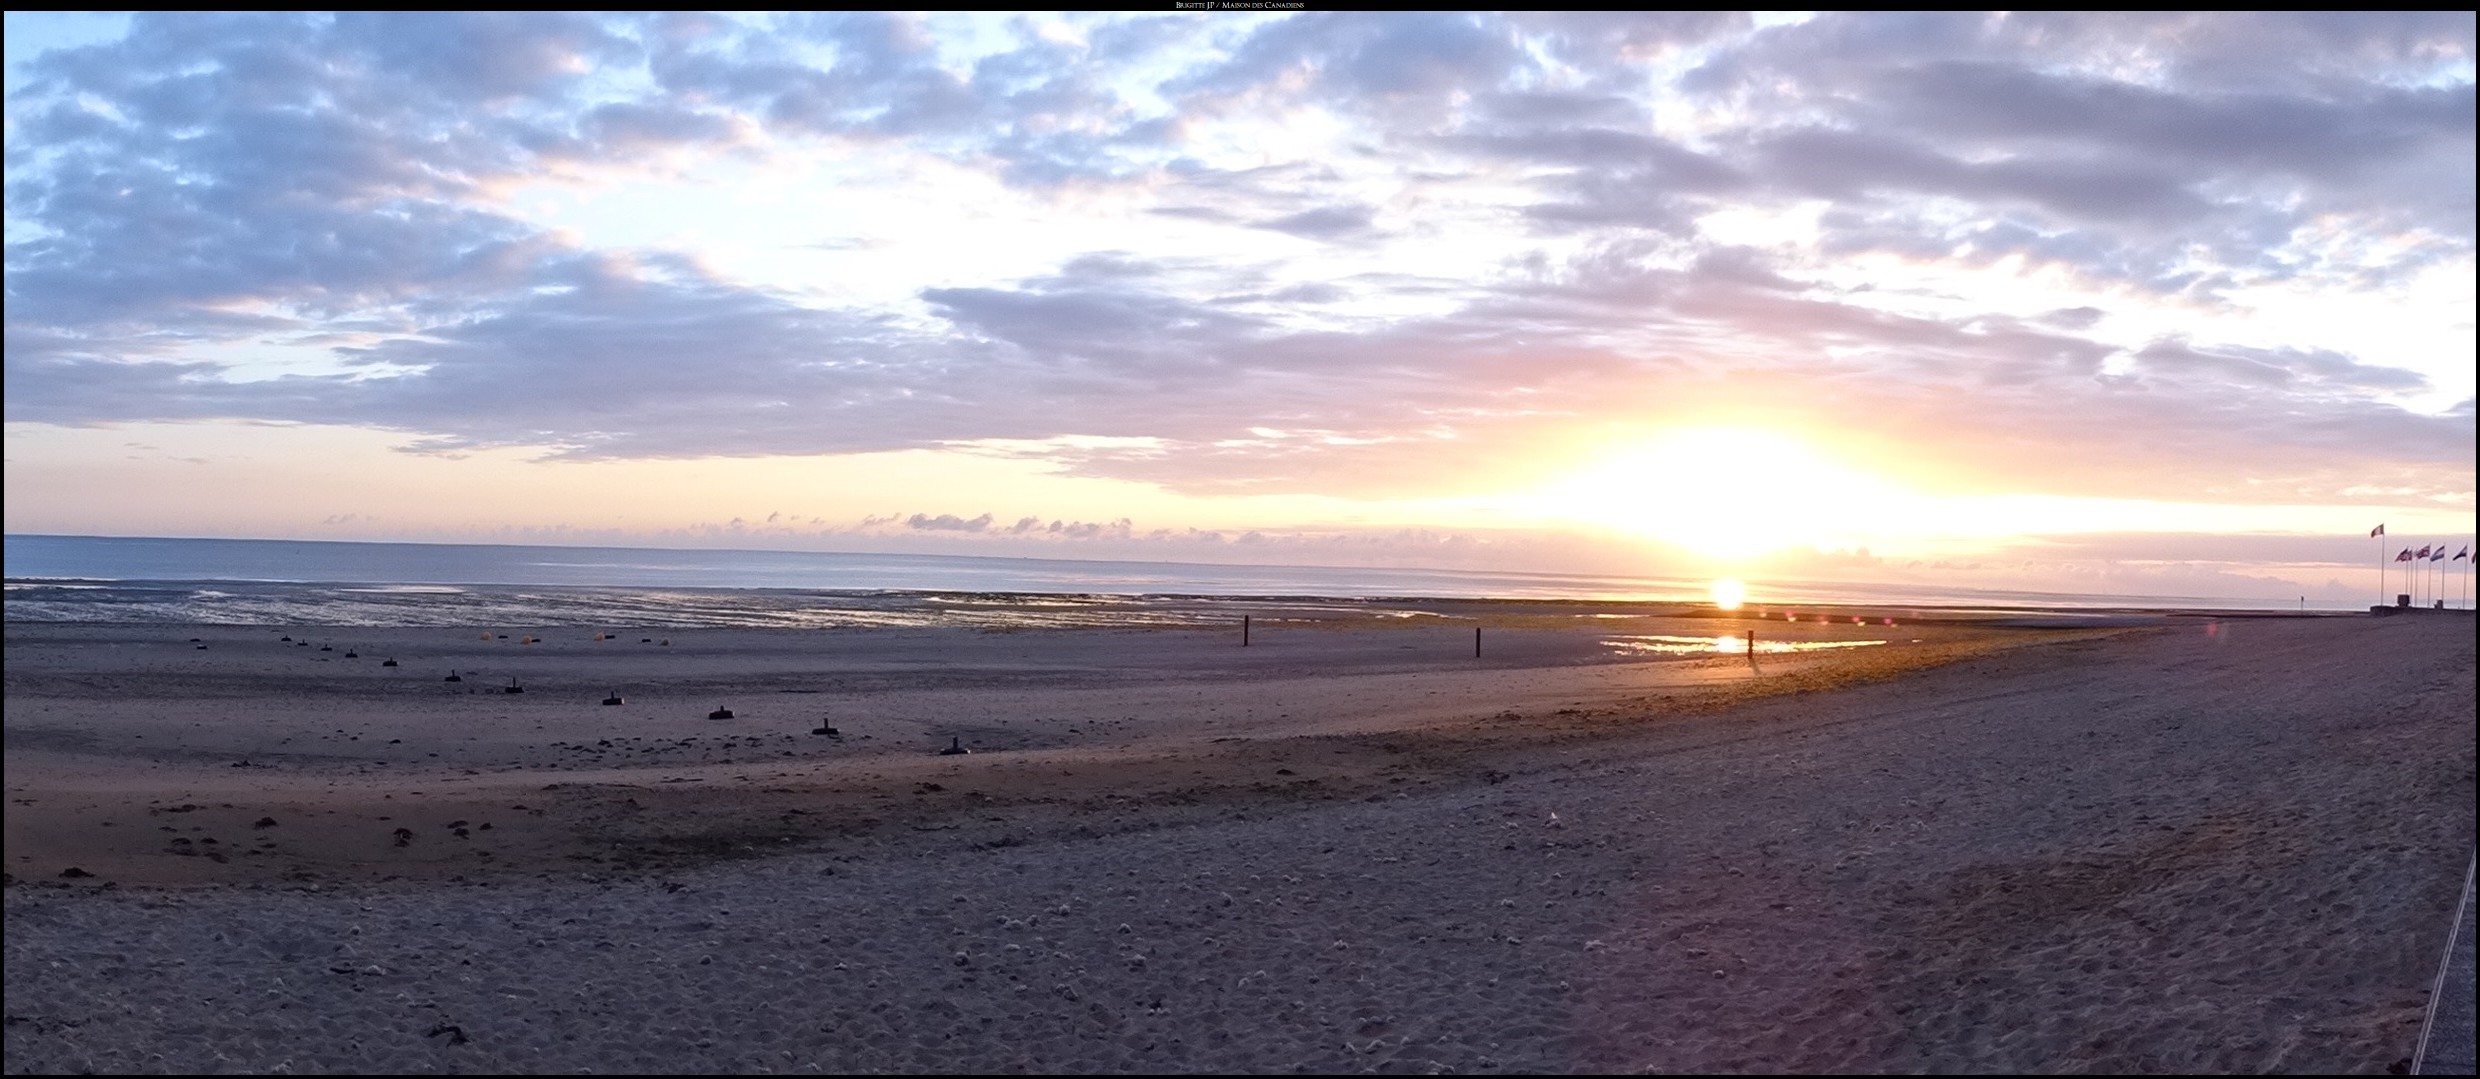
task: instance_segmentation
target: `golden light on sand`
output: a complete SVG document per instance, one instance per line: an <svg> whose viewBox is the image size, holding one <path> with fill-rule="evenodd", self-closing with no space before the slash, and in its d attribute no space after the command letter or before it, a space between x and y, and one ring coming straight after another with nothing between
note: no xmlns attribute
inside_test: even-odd
<svg viewBox="0 0 2480 1079"><path fill-rule="evenodd" d="M1825 547L1847 543L1875 523L1894 490L1890 484L1796 438L1768 429L1729 426L1681 428L1607 452L1585 467L1539 489L1526 502L1539 513L1601 524L1656 539L1720 560L1748 558L1797 544Z"/></svg>
<svg viewBox="0 0 2480 1079"><path fill-rule="evenodd" d="M1746 594L1744 585L1738 579L1716 579L1711 586L1711 594L1715 606L1724 610L1737 610L1744 604Z"/></svg>

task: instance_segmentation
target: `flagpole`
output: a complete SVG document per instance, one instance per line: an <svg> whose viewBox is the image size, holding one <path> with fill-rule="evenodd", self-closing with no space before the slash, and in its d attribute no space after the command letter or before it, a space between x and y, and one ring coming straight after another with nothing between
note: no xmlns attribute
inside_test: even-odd
<svg viewBox="0 0 2480 1079"><path fill-rule="evenodd" d="M2371 536L2376 542L2376 549L2380 574L2380 584L2379 607L2385 606L2385 593L2388 579L2383 551L2385 546L2385 527L2382 522L2371 531Z"/></svg>

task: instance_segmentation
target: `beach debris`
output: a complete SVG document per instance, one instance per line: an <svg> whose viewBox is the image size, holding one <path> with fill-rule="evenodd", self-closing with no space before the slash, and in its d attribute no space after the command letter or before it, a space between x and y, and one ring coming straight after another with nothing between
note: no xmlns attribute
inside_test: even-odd
<svg viewBox="0 0 2480 1079"><path fill-rule="evenodd" d="M398 847L408 847L415 836L409 828L399 827L393 831L394 845Z"/></svg>
<svg viewBox="0 0 2480 1079"><path fill-rule="evenodd" d="M204 643L196 645L196 650L207 650L208 646Z"/></svg>
<svg viewBox="0 0 2480 1079"><path fill-rule="evenodd" d="M721 706L708 714L707 718L711 720L722 720L735 718L733 711Z"/></svg>
<svg viewBox="0 0 2480 1079"><path fill-rule="evenodd" d="M397 660L391 658L384 661L381 665L384 667L396 667L400 665Z"/></svg>
<svg viewBox="0 0 2480 1079"><path fill-rule="evenodd" d="M253 823L253 827L262 829L277 826L278 822L271 816L263 816Z"/></svg>
<svg viewBox="0 0 2480 1079"><path fill-rule="evenodd" d="M333 651L332 646L326 645L320 645L319 650L323 652L328 652Z"/></svg>
<svg viewBox="0 0 2480 1079"><path fill-rule="evenodd" d="M516 678L511 677L510 684L502 691L507 694L517 694L525 691Z"/></svg>
<svg viewBox="0 0 2480 1079"><path fill-rule="evenodd" d="M960 737L951 736L951 746L938 751L939 755L966 755L971 753L971 749L961 746Z"/></svg>
<svg viewBox="0 0 2480 1079"><path fill-rule="evenodd" d="M64 878L75 879L92 877L95 875L80 867L73 866L63 869L58 876Z"/></svg>
<svg viewBox="0 0 2480 1079"><path fill-rule="evenodd" d="M426 1033L425 1037L436 1037L447 1034L449 1045L460 1045L465 1044L471 1040L459 1025L445 1023L439 1023L434 1026Z"/></svg>
<svg viewBox="0 0 2480 1079"><path fill-rule="evenodd" d="M604 706L616 706L625 704L625 699L615 690L600 702Z"/></svg>
<svg viewBox="0 0 2480 1079"><path fill-rule="evenodd" d="M445 677L444 681L450 683L462 682L461 676L455 672L452 671Z"/></svg>
<svg viewBox="0 0 2480 1079"><path fill-rule="evenodd" d="M834 738L840 738L841 734L840 730L833 725L830 718L822 716L819 725L810 732L814 735L819 735Z"/></svg>
<svg viewBox="0 0 2480 1079"><path fill-rule="evenodd" d="M348 650L345 654L344 658L359 658L358 651L352 650Z"/></svg>
<svg viewBox="0 0 2480 1079"><path fill-rule="evenodd" d="M287 643L292 642L293 639L288 634L280 638L280 643Z"/></svg>

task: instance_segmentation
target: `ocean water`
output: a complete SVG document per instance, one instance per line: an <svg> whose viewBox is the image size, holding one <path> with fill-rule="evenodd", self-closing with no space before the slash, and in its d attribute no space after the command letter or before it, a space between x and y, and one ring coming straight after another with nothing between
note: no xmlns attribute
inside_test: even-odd
<svg viewBox="0 0 2480 1079"><path fill-rule="evenodd" d="M428 626L469 625L813 626L912 625L1038 626L1199 624L1228 620L1240 612L1381 618L1425 615L1421 601L1599 601L1640 605L1703 603L1705 580L1361 567L1270 566L772 551L10 535L0 545L5 562L7 620L165 624ZM1755 589L1764 602L2058 609L2232 607L2231 602L2192 597L2089 596L1769 581Z"/></svg>

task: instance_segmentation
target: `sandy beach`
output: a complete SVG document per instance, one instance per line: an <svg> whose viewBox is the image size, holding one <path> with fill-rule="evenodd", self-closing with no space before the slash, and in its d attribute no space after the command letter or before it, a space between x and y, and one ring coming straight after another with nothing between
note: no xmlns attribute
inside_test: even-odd
<svg viewBox="0 0 2480 1079"><path fill-rule="evenodd" d="M1224 628L755 630L335 629L9 624L6 637L8 1071L2379 1071L2410 1053L2473 837L2473 622L2467 618L2156 618L2047 630L1971 618L1794 622L1611 616L1535 605L1392 623L1261 623L1246 649ZM1766 648L1753 657L1723 650L1752 627Z"/></svg>

